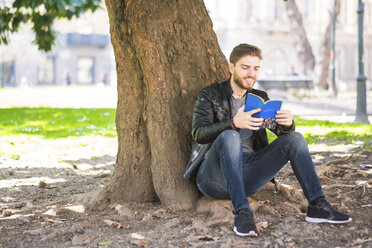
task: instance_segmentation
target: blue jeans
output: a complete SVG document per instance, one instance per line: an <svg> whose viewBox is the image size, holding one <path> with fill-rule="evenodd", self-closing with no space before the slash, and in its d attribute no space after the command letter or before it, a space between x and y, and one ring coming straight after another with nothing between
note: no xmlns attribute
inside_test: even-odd
<svg viewBox="0 0 372 248"><path fill-rule="evenodd" d="M266 147L256 152L248 153L243 153L239 132L232 130L225 130L216 138L201 165L196 178L197 185L200 191L205 195L212 198L223 199L231 199L235 211L245 208L249 208L247 197L252 195L258 191L275 176L278 171L289 161L306 197L309 202L314 199L320 196L324 196L320 183L315 171L311 156L308 149L307 144L301 133L293 132L280 136Z"/></svg>

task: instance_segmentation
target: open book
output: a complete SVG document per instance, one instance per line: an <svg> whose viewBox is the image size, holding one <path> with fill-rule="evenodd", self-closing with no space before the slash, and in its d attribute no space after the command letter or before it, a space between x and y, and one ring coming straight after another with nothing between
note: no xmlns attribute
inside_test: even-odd
<svg viewBox="0 0 372 248"><path fill-rule="evenodd" d="M252 115L252 117L260 118L264 118L263 127L266 128L275 128L276 124L275 119L276 112L280 109L282 105L282 101L278 100L269 100L265 102L262 98L254 94L248 93L246 99L244 111L247 112L260 107L261 111Z"/></svg>

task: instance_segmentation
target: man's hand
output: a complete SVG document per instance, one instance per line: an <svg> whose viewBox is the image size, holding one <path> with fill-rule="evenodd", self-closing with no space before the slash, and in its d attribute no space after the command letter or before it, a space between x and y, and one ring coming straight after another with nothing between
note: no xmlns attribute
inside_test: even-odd
<svg viewBox="0 0 372 248"><path fill-rule="evenodd" d="M275 117L278 124L289 127L290 126L292 125L293 121L293 116L291 112L292 111L286 110L279 110L278 112L277 110L277 115Z"/></svg>
<svg viewBox="0 0 372 248"><path fill-rule="evenodd" d="M259 130L259 128L262 124L263 120L262 118L256 118L251 116L256 113L261 111L261 109L255 109L248 112L244 112L244 106L242 106L238 111L236 115L235 115L233 119L236 127L239 128L243 128L253 130Z"/></svg>

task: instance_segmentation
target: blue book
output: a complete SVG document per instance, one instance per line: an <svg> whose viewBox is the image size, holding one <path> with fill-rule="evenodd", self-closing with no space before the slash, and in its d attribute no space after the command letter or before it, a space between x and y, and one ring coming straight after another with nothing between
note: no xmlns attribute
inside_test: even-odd
<svg viewBox="0 0 372 248"><path fill-rule="evenodd" d="M262 98L254 94L248 93L246 99L244 112L247 112L260 107L261 111L252 115L252 117L268 119L275 119L276 112L280 109L282 105L282 101L278 100L269 100L265 102Z"/></svg>

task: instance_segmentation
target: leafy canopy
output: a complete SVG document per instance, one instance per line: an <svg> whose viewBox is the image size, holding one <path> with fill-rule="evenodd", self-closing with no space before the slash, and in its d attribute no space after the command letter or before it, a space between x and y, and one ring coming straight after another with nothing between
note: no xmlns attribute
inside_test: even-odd
<svg viewBox="0 0 372 248"><path fill-rule="evenodd" d="M9 34L17 32L21 24L31 22L33 31L35 32L35 38L34 42L40 50L50 51L54 42L56 37L55 33L52 29L52 25L56 19L61 19L65 18L70 20L74 17L78 17L83 13L89 10L93 12L98 8L102 0L15 0L12 5L10 4L4 6L0 5L0 44L8 44L9 40Z"/></svg>

